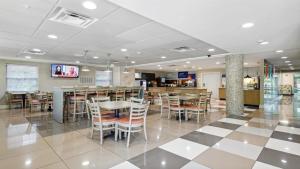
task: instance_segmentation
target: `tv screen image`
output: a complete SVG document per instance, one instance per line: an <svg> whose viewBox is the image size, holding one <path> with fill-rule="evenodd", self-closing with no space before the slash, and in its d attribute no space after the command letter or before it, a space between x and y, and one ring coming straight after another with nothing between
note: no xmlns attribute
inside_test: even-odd
<svg viewBox="0 0 300 169"><path fill-rule="evenodd" d="M79 76L79 67L74 65L57 64L52 64L51 67L51 75L52 77L65 78L78 78Z"/></svg>
<svg viewBox="0 0 300 169"><path fill-rule="evenodd" d="M178 78L188 78L188 72L178 72Z"/></svg>

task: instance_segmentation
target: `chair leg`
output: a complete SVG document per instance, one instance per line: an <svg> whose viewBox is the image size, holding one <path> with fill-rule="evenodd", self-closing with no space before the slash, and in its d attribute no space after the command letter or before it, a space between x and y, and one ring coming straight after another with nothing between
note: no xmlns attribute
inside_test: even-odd
<svg viewBox="0 0 300 169"><path fill-rule="evenodd" d="M178 115L179 113L179 121L181 124L181 111L179 111Z"/></svg>
<svg viewBox="0 0 300 169"><path fill-rule="evenodd" d="M168 115L168 119L170 119L171 110L169 109Z"/></svg>
<svg viewBox="0 0 300 169"><path fill-rule="evenodd" d="M100 130L100 143L102 146L103 142L103 130L101 125Z"/></svg>
<svg viewBox="0 0 300 169"><path fill-rule="evenodd" d="M73 122L75 122L76 116L76 109L77 105L76 101L74 101L74 105L73 108L74 106L73 115Z"/></svg>
<svg viewBox="0 0 300 169"><path fill-rule="evenodd" d="M94 124L92 124L91 139L93 138L94 128Z"/></svg>
<svg viewBox="0 0 300 169"><path fill-rule="evenodd" d="M130 137L131 133L130 135L131 131L131 127L129 127L127 138L127 147L129 147L130 139Z"/></svg>
<svg viewBox="0 0 300 169"><path fill-rule="evenodd" d="M118 133L119 136L120 141L122 138L122 132L123 131L119 130L119 135Z"/></svg>
<svg viewBox="0 0 300 169"><path fill-rule="evenodd" d="M115 128L115 141L117 141L118 137L118 125L116 123Z"/></svg>
<svg viewBox="0 0 300 169"><path fill-rule="evenodd" d="M163 107L161 104L161 116L162 118Z"/></svg>
<svg viewBox="0 0 300 169"><path fill-rule="evenodd" d="M146 126L144 124L143 128L144 126L144 132L146 142L147 140L147 135Z"/></svg>
<svg viewBox="0 0 300 169"><path fill-rule="evenodd" d="M184 111L185 115L185 121L188 121L188 114L186 110Z"/></svg>
<svg viewBox="0 0 300 169"><path fill-rule="evenodd" d="M198 110L197 117L197 123L199 123L199 119L200 113Z"/></svg>

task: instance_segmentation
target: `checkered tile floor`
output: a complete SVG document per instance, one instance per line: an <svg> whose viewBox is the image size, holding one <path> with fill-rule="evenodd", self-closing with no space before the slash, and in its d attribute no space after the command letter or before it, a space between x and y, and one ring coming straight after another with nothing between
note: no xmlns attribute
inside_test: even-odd
<svg viewBox="0 0 300 169"><path fill-rule="evenodd" d="M162 168L167 169L252 169L277 169L281 168L292 169L300 169L300 124L281 122L277 120L244 117L240 116L231 115L210 124L169 142L159 147L146 152L116 166L112 167L114 169L137 169L141 168L150 169L158 169Z"/></svg>

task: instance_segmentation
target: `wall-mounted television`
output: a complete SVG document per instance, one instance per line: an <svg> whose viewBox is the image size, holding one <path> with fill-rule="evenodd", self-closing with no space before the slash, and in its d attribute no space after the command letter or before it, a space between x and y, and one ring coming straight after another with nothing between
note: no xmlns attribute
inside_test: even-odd
<svg viewBox="0 0 300 169"><path fill-rule="evenodd" d="M79 66L74 65L58 64L51 64L51 77L60 78L78 78L79 76Z"/></svg>
<svg viewBox="0 0 300 169"><path fill-rule="evenodd" d="M178 78L188 78L188 72L186 71L184 72L178 72Z"/></svg>

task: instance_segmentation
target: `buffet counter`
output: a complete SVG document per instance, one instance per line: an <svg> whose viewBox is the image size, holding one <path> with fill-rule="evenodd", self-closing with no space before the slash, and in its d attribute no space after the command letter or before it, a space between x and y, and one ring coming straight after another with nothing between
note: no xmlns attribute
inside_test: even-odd
<svg viewBox="0 0 300 169"><path fill-rule="evenodd" d="M260 104L260 90L250 89L246 90L244 90L244 104L247 105L259 106ZM219 88L219 99L221 100L225 100L226 98L226 88Z"/></svg>

